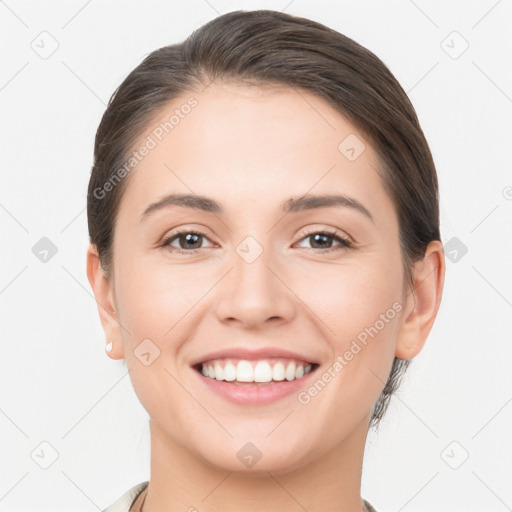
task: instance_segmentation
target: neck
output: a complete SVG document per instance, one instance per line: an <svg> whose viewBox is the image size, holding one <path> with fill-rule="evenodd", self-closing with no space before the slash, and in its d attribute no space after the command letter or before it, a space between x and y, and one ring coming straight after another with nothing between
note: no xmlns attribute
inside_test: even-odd
<svg viewBox="0 0 512 512"><path fill-rule="evenodd" d="M360 494L362 466L369 418L365 418L342 442L310 463L288 472L265 471L258 473L238 473L213 466L173 441L156 425L150 420L151 442L151 474L143 511L160 512L177 511L199 512L234 511L254 512L264 510L278 510L282 512L295 512L302 509L311 512L360 512L364 509Z"/></svg>

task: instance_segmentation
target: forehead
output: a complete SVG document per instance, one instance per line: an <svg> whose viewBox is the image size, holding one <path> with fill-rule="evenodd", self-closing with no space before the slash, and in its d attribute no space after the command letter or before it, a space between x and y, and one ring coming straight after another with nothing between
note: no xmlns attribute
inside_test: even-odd
<svg viewBox="0 0 512 512"><path fill-rule="evenodd" d="M190 193L215 197L218 201L247 209L250 204L268 207L274 202L281 204L284 198L309 193L342 193L372 204L378 215L393 206L386 194L377 171L379 164L377 156L369 141L343 116L320 97L305 90L287 87L272 88L231 83L211 84L204 91L184 93L161 109L148 124L134 150L150 139L152 147L131 172L120 210L128 202L130 211L141 213L147 204L170 192Z"/></svg>

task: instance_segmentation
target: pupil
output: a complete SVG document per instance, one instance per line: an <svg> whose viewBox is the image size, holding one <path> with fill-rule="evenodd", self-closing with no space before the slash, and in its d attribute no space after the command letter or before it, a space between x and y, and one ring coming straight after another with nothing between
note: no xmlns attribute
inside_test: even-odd
<svg viewBox="0 0 512 512"><path fill-rule="evenodd" d="M187 243L191 243L194 244L193 240L190 239L196 237L194 238L198 239L201 235L193 234L188 234L184 236ZM195 243L197 243L197 240L196 241Z"/></svg>
<svg viewBox="0 0 512 512"><path fill-rule="evenodd" d="M323 234L317 234L313 237L316 244L319 240L319 238L321 243L322 239L324 243L325 242L327 241L325 240L329 238L329 235Z"/></svg>
<svg viewBox="0 0 512 512"><path fill-rule="evenodd" d="M330 237L330 235L322 234L315 234L314 236L313 234L314 244L318 243L322 246L323 245L325 245L325 243ZM203 235L194 234L190 234L190 233L186 235L185 236L186 243L194 245L195 244L193 243L197 244L197 240ZM194 243L194 238L195 238L195 242Z"/></svg>

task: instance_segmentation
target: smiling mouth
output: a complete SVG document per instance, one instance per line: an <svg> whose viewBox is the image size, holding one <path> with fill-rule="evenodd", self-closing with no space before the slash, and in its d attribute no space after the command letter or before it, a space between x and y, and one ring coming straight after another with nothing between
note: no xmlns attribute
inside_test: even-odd
<svg viewBox="0 0 512 512"><path fill-rule="evenodd" d="M202 362L192 367L204 377L219 381L223 381L237 385L261 385L276 384L282 382L289 382L300 379L312 372L319 366L318 364L295 360L279 358L272 358L261 360L227 359L221 359Z"/></svg>

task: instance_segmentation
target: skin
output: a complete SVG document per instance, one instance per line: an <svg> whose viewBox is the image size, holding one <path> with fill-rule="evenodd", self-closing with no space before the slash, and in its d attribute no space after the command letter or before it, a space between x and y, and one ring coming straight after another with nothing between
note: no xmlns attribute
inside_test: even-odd
<svg viewBox="0 0 512 512"><path fill-rule="evenodd" d="M415 286L412 292L405 287L395 207L382 186L376 153L364 136L321 98L307 92L284 88L277 91L231 83L214 84L203 91L182 95L160 112L141 139L193 95L199 103L132 171L119 209L114 239L113 273L108 280L102 273L95 246L88 247L87 274L98 304L98 310L107 340L113 340L112 359L125 359L136 394L150 417L151 449L151 476L144 509L154 512L195 508L201 512L227 511L361 511L362 505L360 492L363 455L372 408L385 385L395 355L406 360L415 357L424 345L439 309L444 281L445 263L441 242L433 241L413 270ZM190 366L191 361L213 350L237 346L250 347L277 346L307 355L320 363L320 376L366 327L371 326L397 301L403 308L306 406L299 403L295 393L268 405L236 405L206 390ZM283 215L279 205L288 198L336 192L355 198L371 212L374 222L353 208L335 206ZM219 201L226 213L218 214L174 206L156 212L141 223L140 216L147 207L170 192L204 195ZM197 253L179 254L158 243L174 233L176 228L204 230L208 237L190 242L175 237L171 247L185 251L201 246ZM355 161L349 161L337 148L348 134L356 134L367 146ZM264 248L262 254L249 265L235 250L250 235ZM147 337L160 349L160 355L147 367L134 354L134 349ZM263 457L251 468L246 468L236 454L249 441L258 447ZM317 245L312 235L327 229L354 242L353 248L345 248L332 238Z"/></svg>

